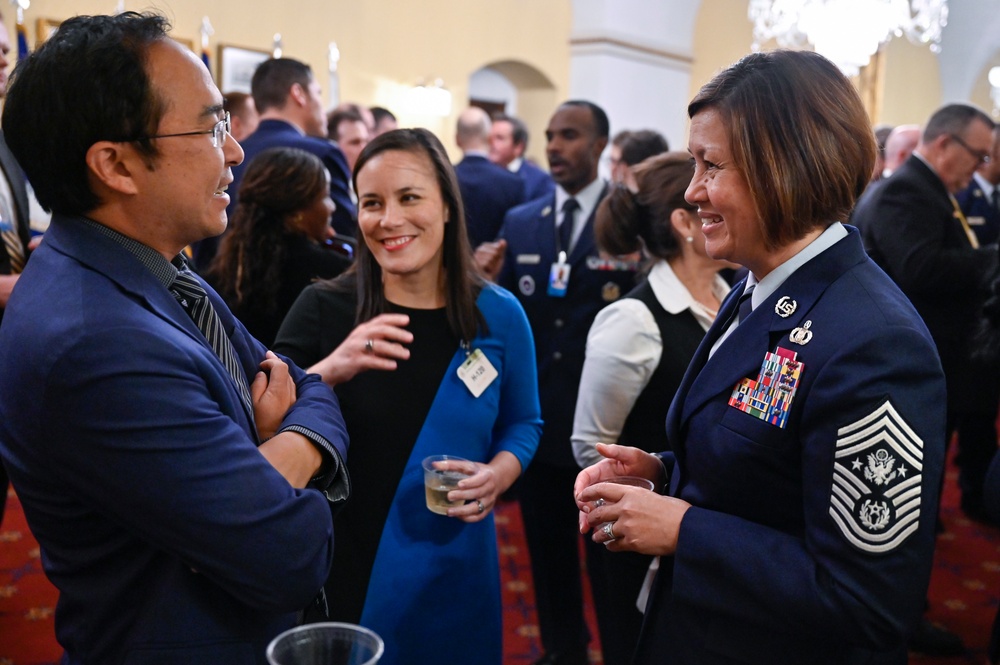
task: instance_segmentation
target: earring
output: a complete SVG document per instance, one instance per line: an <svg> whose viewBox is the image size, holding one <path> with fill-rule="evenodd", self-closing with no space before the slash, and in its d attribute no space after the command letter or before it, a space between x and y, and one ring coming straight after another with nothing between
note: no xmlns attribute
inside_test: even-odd
<svg viewBox="0 0 1000 665"><path fill-rule="evenodd" d="M686 236L685 240L689 243L692 243L694 239L693 236L689 235L690 236Z"/></svg>

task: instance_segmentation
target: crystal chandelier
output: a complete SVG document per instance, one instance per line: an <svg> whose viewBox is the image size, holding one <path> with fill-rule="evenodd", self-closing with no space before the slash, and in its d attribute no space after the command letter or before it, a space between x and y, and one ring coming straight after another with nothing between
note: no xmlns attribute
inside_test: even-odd
<svg viewBox="0 0 1000 665"><path fill-rule="evenodd" d="M761 44L774 38L780 47L800 47L811 44L815 50L830 59L848 76L857 75L860 68L867 64L880 45L893 36L905 36L915 44L929 44L933 52L939 52L942 29L947 23L947 0L750 0L748 15L754 26L754 51L759 50Z"/></svg>

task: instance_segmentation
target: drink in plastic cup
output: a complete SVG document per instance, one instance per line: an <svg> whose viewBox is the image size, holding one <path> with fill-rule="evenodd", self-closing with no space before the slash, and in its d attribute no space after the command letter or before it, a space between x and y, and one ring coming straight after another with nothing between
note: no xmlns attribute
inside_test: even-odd
<svg viewBox="0 0 1000 665"><path fill-rule="evenodd" d="M654 483L648 479L634 476L620 476L602 481L605 482L629 486L640 487L652 491L654 488Z"/></svg>
<svg viewBox="0 0 1000 665"><path fill-rule="evenodd" d="M439 514L446 515L450 507L464 505L464 500L449 501L447 496L450 491L457 489L458 483L475 471L472 463L462 458L449 455L434 455L424 459L422 463L424 474L425 493L427 508L433 512Z"/></svg>
<svg viewBox="0 0 1000 665"><path fill-rule="evenodd" d="M273 639L267 648L266 655L269 665L376 665L385 650L383 641L375 632L363 627L346 623L317 623L297 627L284 632Z"/></svg>
<svg viewBox="0 0 1000 665"><path fill-rule="evenodd" d="M654 489L654 483L647 479L634 476L619 476L617 477L601 481L603 482L642 488L651 491ZM601 524L596 527L596 529L602 529L606 524Z"/></svg>

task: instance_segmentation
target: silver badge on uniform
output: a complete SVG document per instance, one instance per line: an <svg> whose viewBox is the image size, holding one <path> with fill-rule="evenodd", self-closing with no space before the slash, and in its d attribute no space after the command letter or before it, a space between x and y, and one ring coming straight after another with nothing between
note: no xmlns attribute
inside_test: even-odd
<svg viewBox="0 0 1000 665"><path fill-rule="evenodd" d="M525 296L531 296L535 290L535 283L531 275L523 275L518 282L518 286L521 293Z"/></svg>
<svg viewBox="0 0 1000 665"><path fill-rule="evenodd" d="M784 318L786 318L794 313L797 308L797 302L793 299L787 296L782 296L776 304L775 307L775 313Z"/></svg>
<svg viewBox="0 0 1000 665"><path fill-rule="evenodd" d="M860 550L871 553L885 553L893 550L918 529L920 515L923 443L887 399L870 414L851 424L838 429L829 513L847 541Z"/></svg>
<svg viewBox="0 0 1000 665"><path fill-rule="evenodd" d="M797 327L790 333L789 338L791 342L801 345L807 345L814 335L810 329L811 324L811 320L807 320L802 327Z"/></svg>

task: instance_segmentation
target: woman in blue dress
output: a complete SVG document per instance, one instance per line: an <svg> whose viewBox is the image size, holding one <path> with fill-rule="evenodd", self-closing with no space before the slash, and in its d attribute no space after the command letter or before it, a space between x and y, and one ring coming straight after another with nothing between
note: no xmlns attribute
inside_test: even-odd
<svg viewBox="0 0 1000 665"><path fill-rule="evenodd" d="M298 299L279 331L275 347L335 387L352 441L347 462L352 484L352 498L335 519L336 553L326 589L331 619L359 623L380 633L387 645L383 663L471 662L500 664L502 651L499 569L492 511L500 495L512 485L534 455L541 427L532 336L522 308L508 292L484 281L472 265L458 186L442 145L429 131L397 130L378 137L359 156L354 177L359 200L359 246L356 266L338 279L309 286ZM448 495L456 503L444 517L426 508L421 463L424 457L441 453L472 460L475 471Z"/></svg>

